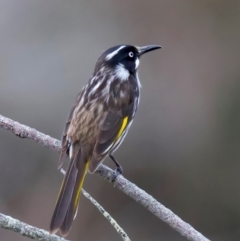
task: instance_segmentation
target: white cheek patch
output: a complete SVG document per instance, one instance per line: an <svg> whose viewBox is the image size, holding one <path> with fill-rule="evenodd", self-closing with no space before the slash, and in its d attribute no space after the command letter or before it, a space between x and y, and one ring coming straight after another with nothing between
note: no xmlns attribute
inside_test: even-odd
<svg viewBox="0 0 240 241"><path fill-rule="evenodd" d="M116 67L115 71L116 77L123 81L128 79L130 75L129 71L121 64L118 64Z"/></svg>
<svg viewBox="0 0 240 241"><path fill-rule="evenodd" d="M135 61L135 69L137 69L139 65L140 61L138 57Z"/></svg>
<svg viewBox="0 0 240 241"><path fill-rule="evenodd" d="M126 46L122 46L120 47L116 50L108 54L105 58L107 60L109 60L116 55L119 51L125 47Z"/></svg>

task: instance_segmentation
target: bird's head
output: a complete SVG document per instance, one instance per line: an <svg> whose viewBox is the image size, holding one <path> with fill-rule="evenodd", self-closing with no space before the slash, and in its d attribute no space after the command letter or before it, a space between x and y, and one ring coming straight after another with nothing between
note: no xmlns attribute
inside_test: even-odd
<svg viewBox="0 0 240 241"><path fill-rule="evenodd" d="M140 61L140 57L144 54L151 51L161 48L161 46L157 45L150 45L141 47L129 45L119 45L110 48L103 53L100 57L97 62L95 71L100 68L102 67L106 67L114 72L120 79L124 80L128 78L131 74L135 74L139 65Z"/></svg>

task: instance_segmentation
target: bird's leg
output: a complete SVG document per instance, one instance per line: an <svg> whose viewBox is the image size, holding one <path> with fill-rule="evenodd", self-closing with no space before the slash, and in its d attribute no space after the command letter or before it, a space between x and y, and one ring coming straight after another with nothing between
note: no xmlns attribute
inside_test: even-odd
<svg viewBox="0 0 240 241"><path fill-rule="evenodd" d="M112 154L109 154L109 156L114 163L115 163L116 167L114 175L112 182L116 182L115 181L118 175L122 174L123 173L123 169L117 161L113 156Z"/></svg>

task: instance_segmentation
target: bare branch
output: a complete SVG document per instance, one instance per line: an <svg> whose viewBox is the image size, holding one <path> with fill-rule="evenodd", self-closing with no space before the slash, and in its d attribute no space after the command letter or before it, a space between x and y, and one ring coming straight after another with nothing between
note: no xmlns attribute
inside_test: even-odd
<svg viewBox="0 0 240 241"><path fill-rule="evenodd" d="M12 131L16 136L33 140L38 143L42 144L42 145L47 147L56 151L60 151L61 149L60 145L60 141L42 133L36 130L25 125L19 123L1 115L0 116L0 127L4 128L4 129Z"/></svg>
<svg viewBox="0 0 240 241"><path fill-rule="evenodd" d="M181 219L170 210L168 209L151 196L141 189L134 184L130 182L121 175L119 175L114 184L118 188L148 209L151 212L178 232L189 240L194 241L210 241L190 225ZM6 129L11 131L18 136L34 140L34 141L54 150L59 151L60 149L60 142L57 140L26 126L7 118L0 115L0 126ZM102 164L96 172L96 173L104 179L112 183L114 176L114 172L109 168L103 165Z"/></svg>
<svg viewBox="0 0 240 241"><path fill-rule="evenodd" d="M7 229L12 230L20 234L29 238L37 240L52 241L69 241L64 238L60 237L56 235L50 235L49 232L46 231L42 229L37 228L22 222L9 216L3 215L5 214L0 214L0 227Z"/></svg>
<svg viewBox="0 0 240 241"><path fill-rule="evenodd" d="M126 194L142 205L159 218L170 226L175 230L188 239L194 241L210 241L200 233L193 228L192 226L185 222L170 210L160 203L155 199L147 193L126 179L121 175L115 181L114 185L121 190ZM101 165L96 172L105 180L111 182L114 176L114 171L106 166Z"/></svg>

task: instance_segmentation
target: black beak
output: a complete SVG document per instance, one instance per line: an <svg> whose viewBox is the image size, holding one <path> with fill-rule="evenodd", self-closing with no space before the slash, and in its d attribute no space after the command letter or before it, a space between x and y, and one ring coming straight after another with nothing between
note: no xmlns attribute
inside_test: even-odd
<svg viewBox="0 0 240 241"><path fill-rule="evenodd" d="M139 52L139 54L140 56L148 52L158 49L163 48L161 46L157 45L146 45L148 46L138 47L137 48Z"/></svg>

